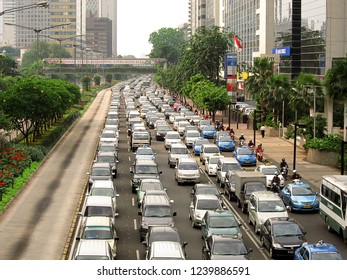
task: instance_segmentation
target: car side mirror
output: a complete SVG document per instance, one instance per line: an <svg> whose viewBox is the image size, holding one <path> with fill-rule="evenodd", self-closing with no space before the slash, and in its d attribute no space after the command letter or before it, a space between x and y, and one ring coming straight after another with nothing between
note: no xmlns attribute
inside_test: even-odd
<svg viewBox="0 0 347 280"><path fill-rule="evenodd" d="M173 216L177 216L177 212L173 212Z"/></svg>
<svg viewBox="0 0 347 280"><path fill-rule="evenodd" d="M138 216L142 216L142 212L140 211L138 211Z"/></svg>

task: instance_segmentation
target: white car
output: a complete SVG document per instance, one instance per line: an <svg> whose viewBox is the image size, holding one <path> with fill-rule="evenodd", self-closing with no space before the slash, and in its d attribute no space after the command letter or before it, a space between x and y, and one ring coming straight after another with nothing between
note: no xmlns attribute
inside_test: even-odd
<svg viewBox="0 0 347 280"><path fill-rule="evenodd" d="M164 143L165 148L168 149L171 147L171 144L181 143L182 141L180 136L178 132L176 131L168 131L165 136Z"/></svg>
<svg viewBox="0 0 347 280"><path fill-rule="evenodd" d="M178 184L185 183L199 183L200 181L200 173L199 166L194 158L180 158L177 163L176 167L175 176L175 180L176 180Z"/></svg>
<svg viewBox="0 0 347 280"><path fill-rule="evenodd" d="M259 165L254 171L261 172L265 175L266 175L267 181L267 186L269 187L271 186L271 182L276 172L277 172L278 175L280 179L280 187L283 188L285 183L284 177L281 174L277 166L275 165L268 165L264 164L266 165Z"/></svg>
<svg viewBox="0 0 347 280"><path fill-rule="evenodd" d="M219 159L225 157L222 155L213 156L215 155L209 157L209 158L205 163L205 169L206 173L210 176L216 176L217 172L217 164Z"/></svg>
<svg viewBox="0 0 347 280"><path fill-rule="evenodd" d="M187 147L192 147L194 143L194 141L200 137L201 137L200 132L197 130L186 130L184 136L184 141Z"/></svg>
<svg viewBox="0 0 347 280"><path fill-rule="evenodd" d="M192 227L197 227L201 226L201 223L206 211L211 210L223 209L222 208L221 200L214 194L206 195L208 194L204 195L200 194L202 195L195 195L192 201L191 202L189 212L189 217L192 223Z"/></svg>
<svg viewBox="0 0 347 280"><path fill-rule="evenodd" d="M189 158L190 156L189 151L185 144L181 143L171 144L169 155L168 158L168 163L170 167L175 167L177 163L180 158Z"/></svg>

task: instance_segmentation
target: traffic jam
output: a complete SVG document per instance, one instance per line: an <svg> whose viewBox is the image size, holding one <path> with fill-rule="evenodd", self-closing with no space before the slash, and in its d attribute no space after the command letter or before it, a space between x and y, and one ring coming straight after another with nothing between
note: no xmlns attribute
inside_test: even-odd
<svg viewBox="0 0 347 280"><path fill-rule="evenodd" d="M236 135L232 129L226 129L165 91L145 76L123 82L113 87L108 113L105 118L105 124L99 138L94 160L89 172L84 201L78 214L78 221L72 246L70 260L103 260L126 259L151 260L187 260L191 259L218 260L293 259L297 260L326 259L338 260L343 258L335 246L322 240L308 240L305 228L292 214L321 216L328 225L328 230L339 232L339 227L335 223L328 224L337 214L331 213L329 205L336 197L331 195L331 185L340 190L340 196L344 201L341 206L346 212L346 197L343 186L339 189L335 178L326 178L325 194L320 194L298 177L290 178L284 163L279 166L263 162L261 147L249 146L242 135Z"/></svg>

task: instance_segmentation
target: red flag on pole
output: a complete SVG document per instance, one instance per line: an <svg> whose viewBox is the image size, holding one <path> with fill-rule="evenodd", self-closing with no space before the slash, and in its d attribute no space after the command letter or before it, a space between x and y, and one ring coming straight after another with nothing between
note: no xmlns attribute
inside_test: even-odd
<svg viewBox="0 0 347 280"><path fill-rule="evenodd" d="M242 51L242 45L237 35L234 34L234 44L237 51L238 52Z"/></svg>

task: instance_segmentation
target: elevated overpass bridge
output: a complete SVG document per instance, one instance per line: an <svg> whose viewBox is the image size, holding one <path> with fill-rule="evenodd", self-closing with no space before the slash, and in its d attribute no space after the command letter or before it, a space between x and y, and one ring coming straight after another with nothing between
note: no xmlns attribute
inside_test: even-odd
<svg viewBox="0 0 347 280"><path fill-rule="evenodd" d="M166 67L166 59L156 58L158 59L71 59L63 58L65 59L53 58L47 58L43 60L45 65L43 70L45 75L72 74L93 76L96 74L102 75L111 74L148 74L155 73L158 67Z"/></svg>

